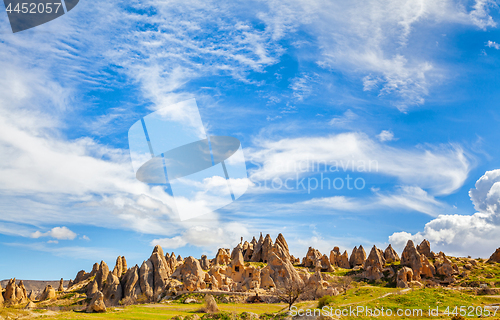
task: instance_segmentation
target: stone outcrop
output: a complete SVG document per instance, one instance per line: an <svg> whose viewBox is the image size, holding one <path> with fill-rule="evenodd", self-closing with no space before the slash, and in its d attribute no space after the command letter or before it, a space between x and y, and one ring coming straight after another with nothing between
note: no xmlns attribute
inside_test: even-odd
<svg viewBox="0 0 500 320"><path fill-rule="evenodd" d="M0 284L0 308L2 308L4 304L4 300L2 292L3 292L2 286Z"/></svg>
<svg viewBox="0 0 500 320"><path fill-rule="evenodd" d="M303 263L304 267L316 267L318 263L318 261L320 261L323 255L322 255L320 251L311 247L309 247L308 251L303 259Z"/></svg>
<svg viewBox="0 0 500 320"><path fill-rule="evenodd" d="M127 270L125 274L122 279L123 294L124 298L130 298L136 300L141 293L142 293L140 284L139 275L139 268L137 265Z"/></svg>
<svg viewBox="0 0 500 320"><path fill-rule="evenodd" d="M200 265L203 270L208 270L210 269L210 265L211 265L209 260L208 259L206 255L202 255L201 259L200 260Z"/></svg>
<svg viewBox="0 0 500 320"><path fill-rule="evenodd" d="M59 284L58 290L56 291L63 292L64 290L64 282L63 278L61 278Z"/></svg>
<svg viewBox="0 0 500 320"><path fill-rule="evenodd" d="M400 258L396 251L392 248L391 244L390 243L386 249L385 249L384 253L384 257L386 261L386 263L391 263L395 262L400 261Z"/></svg>
<svg viewBox="0 0 500 320"><path fill-rule="evenodd" d="M350 267L352 268L363 265L365 260L366 260L366 253L362 245L358 248L355 246L352 251L351 256L349 260Z"/></svg>
<svg viewBox="0 0 500 320"><path fill-rule="evenodd" d="M98 291L94 296L89 304L86 309L87 314L88 313L92 313L94 312L99 313L106 312L106 306L104 302L104 296L102 292Z"/></svg>
<svg viewBox="0 0 500 320"><path fill-rule="evenodd" d="M420 280L420 276L422 268L422 259L420 253L416 249L414 245L413 241L409 240L406 245L401 256L401 265L410 267L413 271L413 280L417 281Z"/></svg>
<svg viewBox="0 0 500 320"><path fill-rule="evenodd" d="M215 258L214 264L217 265L226 265L230 263L230 255L228 251L228 249L220 248L219 248Z"/></svg>
<svg viewBox="0 0 500 320"><path fill-rule="evenodd" d="M500 248L497 248L496 250L490 257L487 261L489 263L499 263L500 261Z"/></svg>
<svg viewBox="0 0 500 320"><path fill-rule="evenodd" d="M375 246L373 246L367 259L365 260L363 268L364 270L363 274L364 278L371 280L380 280L383 276L383 270L386 262L384 256L384 252Z"/></svg>
<svg viewBox="0 0 500 320"><path fill-rule="evenodd" d="M290 260L291 257L289 252L289 248L287 243L283 235L280 232L277 237L273 246L272 251L274 253L283 260Z"/></svg>
<svg viewBox="0 0 500 320"><path fill-rule="evenodd" d="M108 273L108 275L104 289L102 293L104 296L104 301L107 306L117 306L119 302L122 298L123 293L121 284L119 279L116 275L112 273Z"/></svg>
<svg viewBox="0 0 500 320"><path fill-rule="evenodd" d="M434 265L431 264L427 257L428 256L422 255L421 258L422 268L420 272L421 272L421 276L428 278L433 278L436 272Z"/></svg>
<svg viewBox="0 0 500 320"><path fill-rule="evenodd" d="M124 269L123 264L123 260L124 262L125 258L126 257L118 256L116 260L115 266L112 272L113 274L119 278L121 277L124 272L126 272L126 265Z"/></svg>
<svg viewBox="0 0 500 320"><path fill-rule="evenodd" d="M450 261L442 251L438 255L434 264L435 269L437 274L445 277L445 282L450 283L454 282L455 281L453 277L453 275L455 275L459 273L459 271L458 266Z"/></svg>
<svg viewBox="0 0 500 320"><path fill-rule="evenodd" d="M49 300L55 300L57 297L55 289L50 285L47 285L41 295L39 299L40 301Z"/></svg>
<svg viewBox="0 0 500 320"><path fill-rule="evenodd" d="M283 287L288 280L299 283L303 283L302 279L295 268L293 266L290 261L284 261L277 256L276 254L272 253L266 267L262 269L263 275L267 274L270 279L264 279L264 276L262 279L261 287L272 286L279 287L277 288Z"/></svg>
<svg viewBox="0 0 500 320"><path fill-rule="evenodd" d="M172 278L181 281L185 287L183 289L187 291L193 291L201 289L204 289L206 285L204 280L205 278L205 273L202 269L198 260L192 257L187 257L182 265L178 267L172 275Z"/></svg>
<svg viewBox="0 0 500 320"><path fill-rule="evenodd" d="M154 277L154 283L153 294L156 300L164 290L166 286L168 279L172 273L168 265L162 250L161 246L157 245L153 251L152 255L151 255L150 259L153 265Z"/></svg>
<svg viewBox="0 0 500 320"><path fill-rule="evenodd" d="M345 250L343 254L340 254L340 250L339 247L334 247L334 248L330 253L330 263L334 266L346 269L350 268L348 256L347 250L346 252Z"/></svg>
<svg viewBox="0 0 500 320"><path fill-rule="evenodd" d="M403 267L398 271L397 276L397 287L400 288L408 288L409 286L408 284L412 281L413 277L413 271L411 268L407 267Z"/></svg>
<svg viewBox="0 0 500 320"><path fill-rule="evenodd" d="M428 240L424 239L420 244L421 245L417 245L417 250L420 254L425 256L429 259L433 259L435 258L435 254L431 251L430 246L430 244Z"/></svg>
<svg viewBox="0 0 500 320"><path fill-rule="evenodd" d="M141 289L141 291L148 299L152 299L153 297L154 283L154 277L153 266L152 262L148 259L148 260L143 262L140 268L139 273L139 281Z"/></svg>
<svg viewBox="0 0 500 320"><path fill-rule="evenodd" d="M96 273L95 279L98 285L99 292L100 291L102 291L104 287L104 283L107 279L110 272L109 269L108 265L103 261L101 261L99 268L99 269Z"/></svg>
<svg viewBox="0 0 500 320"><path fill-rule="evenodd" d="M16 279L14 278L9 280L3 294L3 304L10 305L25 303L28 301L27 293L26 289L22 280L21 279L17 285L16 283Z"/></svg>
<svg viewBox="0 0 500 320"><path fill-rule="evenodd" d="M87 298L93 298L94 294L95 294L99 291L97 281L94 279L88 284L86 294Z"/></svg>

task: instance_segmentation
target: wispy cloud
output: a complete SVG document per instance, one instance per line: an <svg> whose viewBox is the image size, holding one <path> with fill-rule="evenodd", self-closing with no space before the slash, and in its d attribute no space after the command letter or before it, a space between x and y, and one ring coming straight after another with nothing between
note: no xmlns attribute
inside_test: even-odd
<svg viewBox="0 0 500 320"><path fill-rule="evenodd" d="M500 48L500 44L496 43L496 42L489 40L486 45L488 47L493 48L497 50L499 50Z"/></svg>
<svg viewBox="0 0 500 320"><path fill-rule="evenodd" d="M60 240L72 240L76 238L77 234L72 231L66 227L62 226L64 227L55 227L52 229L44 233L37 231L31 234L31 238L50 237Z"/></svg>

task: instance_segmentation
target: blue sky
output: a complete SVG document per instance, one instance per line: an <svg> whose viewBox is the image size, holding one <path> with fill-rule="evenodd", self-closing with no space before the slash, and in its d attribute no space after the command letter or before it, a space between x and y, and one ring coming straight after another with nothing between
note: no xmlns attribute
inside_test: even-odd
<svg viewBox="0 0 500 320"><path fill-rule="evenodd" d="M493 0L383 1L369 0L349 2L311 1L147 1L93 3L84 1L63 17L27 31L11 34L6 13L0 13L0 247L4 258L0 263L0 278L48 279L69 278L101 259L113 265L117 255L126 255L130 265L143 262L156 243L183 256L213 255L218 247L233 247L243 235L248 240L260 233L284 234L294 255L302 257L311 245L327 254L335 245L349 251L356 245L385 247L390 241L400 251L407 239L429 239L434 250L459 255L488 256L499 246L500 154L498 140L500 115L498 83L500 58L499 5ZM243 196L223 209L182 223L172 212L163 193L135 180L128 148L128 128L141 117L190 98L195 98L207 133L237 137L242 143L251 185ZM296 187L298 180L319 179L362 180L364 188L311 190L268 187L287 179ZM339 165L339 171L295 170L309 161ZM378 163L372 171L345 169L339 164L372 162Z"/></svg>

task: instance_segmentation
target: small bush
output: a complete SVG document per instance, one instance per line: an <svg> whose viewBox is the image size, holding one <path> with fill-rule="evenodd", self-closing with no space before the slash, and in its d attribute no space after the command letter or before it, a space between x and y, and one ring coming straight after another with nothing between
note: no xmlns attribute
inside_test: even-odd
<svg viewBox="0 0 500 320"><path fill-rule="evenodd" d="M329 295L326 295L322 297L318 300L318 308L321 309L325 306L326 306L333 302L334 301L334 297Z"/></svg>

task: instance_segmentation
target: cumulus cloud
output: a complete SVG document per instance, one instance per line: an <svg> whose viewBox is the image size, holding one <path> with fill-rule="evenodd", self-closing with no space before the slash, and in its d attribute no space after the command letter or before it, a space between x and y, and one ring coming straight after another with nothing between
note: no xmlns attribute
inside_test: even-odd
<svg viewBox="0 0 500 320"><path fill-rule="evenodd" d="M496 43L496 42L489 40L486 45L488 47L493 48L497 50L499 50L500 48L500 44Z"/></svg>
<svg viewBox="0 0 500 320"><path fill-rule="evenodd" d="M477 212L472 215L440 215L426 224L423 231L412 234L405 232L399 232L395 233L389 237L389 241L401 249L409 238L419 243L424 238L430 241L436 250L442 250L449 254L462 255L477 255L483 257L488 257L498 246L500 238L500 170L495 170L486 172L475 184L475 188L470 190L469 194Z"/></svg>
<svg viewBox="0 0 500 320"><path fill-rule="evenodd" d="M388 130L383 130L377 137L381 142L390 141L394 140L394 135L392 131Z"/></svg>
<svg viewBox="0 0 500 320"><path fill-rule="evenodd" d="M77 234L72 231L66 227L62 226L64 227L56 227L44 233L37 231L31 234L31 238L51 237L55 239L62 240L72 240L76 238Z"/></svg>

